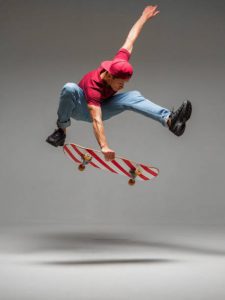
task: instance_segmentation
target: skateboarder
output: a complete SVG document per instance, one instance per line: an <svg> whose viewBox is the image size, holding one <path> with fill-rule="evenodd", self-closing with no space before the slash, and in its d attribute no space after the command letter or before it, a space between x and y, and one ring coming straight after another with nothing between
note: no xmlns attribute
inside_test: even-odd
<svg viewBox="0 0 225 300"><path fill-rule="evenodd" d="M71 122L71 118L92 123L95 136L104 155L106 160L112 160L115 156L115 151L110 149L105 135L103 121L111 118L126 110L130 110L136 112L153 119L159 122L177 136L181 136L185 132L186 123L191 116L192 108L191 102L187 100L175 111L171 111L156 104L147 99L138 91L133 91L122 93L118 93L130 79L133 73L133 68L129 61L133 48L134 43L139 35L145 23L160 13L157 6L147 6L131 29L123 45L111 61L103 61L99 67L85 75L78 84L72 83L65 84L60 95L57 124L58 128L48 137L46 141L55 147L64 145L66 134L66 128L70 126Z"/></svg>

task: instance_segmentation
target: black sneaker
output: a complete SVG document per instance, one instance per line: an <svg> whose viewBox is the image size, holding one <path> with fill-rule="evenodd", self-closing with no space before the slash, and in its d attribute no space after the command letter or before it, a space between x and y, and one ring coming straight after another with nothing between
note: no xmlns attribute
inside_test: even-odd
<svg viewBox="0 0 225 300"><path fill-rule="evenodd" d="M66 136L66 135L62 129L60 128L59 128L53 132L46 140L46 142L47 142L52 145L56 147L61 146L63 146L65 142Z"/></svg>
<svg viewBox="0 0 225 300"><path fill-rule="evenodd" d="M189 100L185 100L182 104L176 111L172 112L170 116L171 122L169 129L176 135L179 136L181 136L184 132L186 125L185 127L185 122L187 122L190 118L192 111L192 105L190 101Z"/></svg>
<svg viewBox="0 0 225 300"><path fill-rule="evenodd" d="M185 122L179 122L177 121L174 125L174 126L169 128L169 130L175 134L176 136L180 136L184 133L186 126Z"/></svg>
<svg viewBox="0 0 225 300"><path fill-rule="evenodd" d="M186 122L190 118L192 111L192 105L190 101L189 100L185 100L182 104L176 111L172 112L170 116L171 120L171 126L175 125L175 124L177 121L182 122Z"/></svg>

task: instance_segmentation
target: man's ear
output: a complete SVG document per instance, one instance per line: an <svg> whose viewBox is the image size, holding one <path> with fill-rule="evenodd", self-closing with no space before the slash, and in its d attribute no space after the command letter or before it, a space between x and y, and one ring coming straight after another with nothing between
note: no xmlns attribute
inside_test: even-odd
<svg viewBox="0 0 225 300"><path fill-rule="evenodd" d="M111 80L113 77L107 70L106 72L106 78L107 80Z"/></svg>

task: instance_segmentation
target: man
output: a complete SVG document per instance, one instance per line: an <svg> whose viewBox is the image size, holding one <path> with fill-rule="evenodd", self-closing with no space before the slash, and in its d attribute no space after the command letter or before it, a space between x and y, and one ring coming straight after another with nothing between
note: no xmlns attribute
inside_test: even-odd
<svg viewBox="0 0 225 300"><path fill-rule="evenodd" d="M78 85L74 83L67 83L63 88L60 95L60 101L58 111L57 129L47 138L47 142L55 146L63 146L66 138L66 129L71 123L70 118L72 118L92 123L94 132L102 152L107 160L112 160L115 156L115 151L110 149L105 135L103 121L108 119L126 110L130 110L134 111L158 121L177 136L181 136L185 132L186 123L191 116L192 108L191 102L187 100L174 112L160 106L146 99L137 91L115 94L121 90L131 77L133 73L133 69L129 61L133 48L134 43L139 35L145 23L159 13L156 6L147 6L140 17L131 29L122 47L117 53L113 60L102 62L99 68L90 72L83 77Z"/></svg>

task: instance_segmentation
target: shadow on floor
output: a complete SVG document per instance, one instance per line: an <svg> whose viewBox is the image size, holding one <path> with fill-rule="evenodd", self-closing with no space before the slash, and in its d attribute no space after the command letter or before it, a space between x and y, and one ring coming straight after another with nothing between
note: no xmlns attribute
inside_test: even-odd
<svg viewBox="0 0 225 300"><path fill-rule="evenodd" d="M212 243L213 247L211 247L210 238L207 246L196 245L196 237L194 242L191 241L190 235L186 243L183 238L181 242L173 242L170 237L161 239L148 237L144 240L138 239L138 237L131 237L130 235L115 233L82 232L80 233L68 232L58 232L54 233L31 233L28 235L19 235L15 236L8 234L6 242L0 236L0 253L25 253L25 254L49 251L60 252L64 251L81 252L100 252L102 251L112 253L118 250L125 250L129 248L129 251L153 250L158 249L163 250L185 252L203 255L225 256L225 249L215 249L215 241Z"/></svg>
<svg viewBox="0 0 225 300"><path fill-rule="evenodd" d="M82 266L101 265L114 265L118 264L121 265L129 264L127 265L136 264L159 264L170 263L175 262L175 260L163 259L141 259L134 258L136 259L96 259L76 260L67 260L69 261L57 260L53 261L41 262L37 263L40 265L67 266Z"/></svg>

